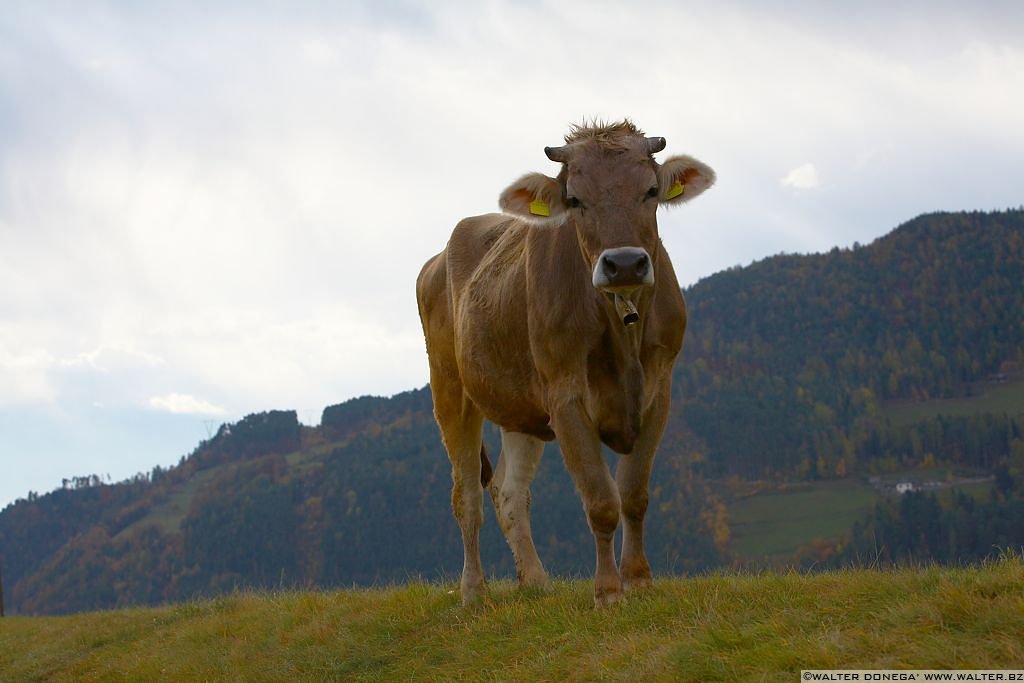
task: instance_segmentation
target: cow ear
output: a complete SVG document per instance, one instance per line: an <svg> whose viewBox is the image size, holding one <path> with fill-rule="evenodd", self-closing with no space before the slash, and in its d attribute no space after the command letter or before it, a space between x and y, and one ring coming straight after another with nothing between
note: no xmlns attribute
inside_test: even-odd
<svg viewBox="0 0 1024 683"><path fill-rule="evenodd" d="M504 212L538 221L544 221L557 218L565 213L566 208L562 200L561 187L557 180L540 173L530 173L521 177L504 190L499 197L499 206Z"/></svg>
<svg viewBox="0 0 1024 683"><path fill-rule="evenodd" d="M714 171L707 165L689 156L682 155L669 158L658 168L658 179L660 191L660 204L677 205L690 200L702 193L714 183L716 178Z"/></svg>

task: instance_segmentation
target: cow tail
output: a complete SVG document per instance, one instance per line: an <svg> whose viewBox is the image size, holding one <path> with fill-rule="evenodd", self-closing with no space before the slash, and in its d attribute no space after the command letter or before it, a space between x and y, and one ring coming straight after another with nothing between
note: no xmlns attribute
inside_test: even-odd
<svg viewBox="0 0 1024 683"><path fill-rule="evenodd" d="M481 463L481 485L486 488L489 484L493 475L493 470L486 451L485 445L481 443L480 455Z"/></svg>

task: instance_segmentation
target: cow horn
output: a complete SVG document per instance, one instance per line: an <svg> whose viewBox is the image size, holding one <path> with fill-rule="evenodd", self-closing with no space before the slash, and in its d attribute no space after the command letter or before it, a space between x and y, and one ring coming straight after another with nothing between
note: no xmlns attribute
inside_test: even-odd
<svg viewBox="0 0 1024 683"><path fill-rule="evenodd" d="M547 157L552 161L562 163L568 160L568 146L552 147L545 147L544 151Z"/></svg>
<svg viewBox="0 0 1024 683"><path fill-rule="evenodd" d="M648 154L653 154L662 151L666 146L666 141L664 137L646 137L646 143Z"/></svg>

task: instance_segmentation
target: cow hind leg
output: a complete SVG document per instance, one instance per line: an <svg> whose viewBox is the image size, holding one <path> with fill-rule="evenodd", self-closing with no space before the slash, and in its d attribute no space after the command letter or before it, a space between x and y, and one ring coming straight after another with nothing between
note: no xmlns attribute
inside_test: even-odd
<svg viewBox="0 0 1024 683"><path fill-rule="evenodd" d="M481 467L480 448L482 420L478 415L469 415L459 424L458 435L445 441L453 443L448 452L452 463L453 488L452 493L452 508L461 532L464 549L464 562L460 586L463 602L467 604L480 598L484 591L484 575L480 555L479 536L483 521L483 488L481 484Z"/></svg>
<svg viewBox="0 0 1024 683"><path fill-rule="evenodd" d="M460 585L463 604L470 604L482 597L484 590L484 575L480 555L479 535L483 520L483 486L481 482L484 473L483 463L486 458L482 450L482 415L475 405L462 394L461 386L438 386L432 376L432 389L435 405L435 413L452 467L452 509L461 531L464 550L464 561Z"/></svg>
<svg viewBox="0 0 1024 683"><path fill-rule="evenodd" d="M539 439L522 433L506 431L501 431L502 445L501 452L493 478L488 488L502 529L513 554L517 576L521 585L540 587L547 586L547 575L538 555L533 541L530 520L531 493L530 487L543 453L543 442Z"/></svg>

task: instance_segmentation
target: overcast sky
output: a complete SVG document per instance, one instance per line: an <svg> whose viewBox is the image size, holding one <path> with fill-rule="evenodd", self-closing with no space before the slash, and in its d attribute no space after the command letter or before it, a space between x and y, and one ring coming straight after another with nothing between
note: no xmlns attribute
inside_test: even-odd
<svg viewBox="0 0 1024 683"><path fill-rule="evenodd" d="M427 368L414 298L414 277L461 217L496 210L496 196L524 171L558 172L541 149L560 142L571 121L630 117L649 134L667 137L668 147L657 157L688 153L715 167L720 182L697 201L661 216L661 233L683 283L781 252L811 252L869 242L920 213L943 209L1001 209L1024 204L1024 2L646 2L641 4L567 0L527 2L61 2L0 1L0 504L59 486L61 478L96 473L117 479L178 461L222 422L267 409L296 409L302 422L316 425L324 406L363 394L387 395L426 384Z"/></svg>

